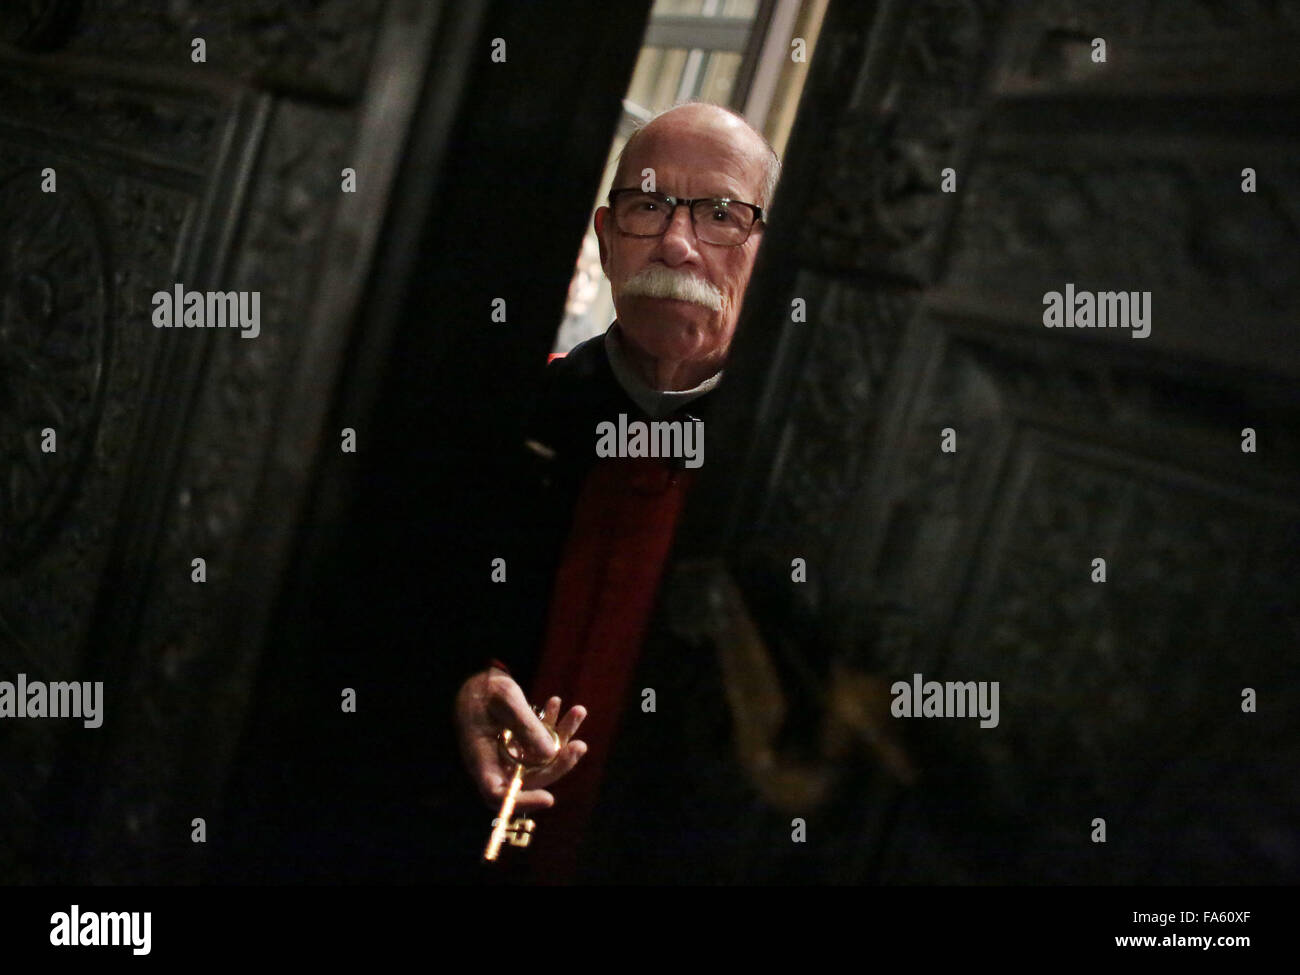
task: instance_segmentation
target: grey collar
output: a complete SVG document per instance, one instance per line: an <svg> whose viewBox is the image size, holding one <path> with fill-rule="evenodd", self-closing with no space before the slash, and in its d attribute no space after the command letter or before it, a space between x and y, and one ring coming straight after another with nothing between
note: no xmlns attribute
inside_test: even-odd
<svg viewBox="0 0 1300 975"><path fill-rule="evenodd" d="M604 346L613 372L620 385L632 400L653 420L669 415L686 404L710 392L718 383L723 375L721 370L692 389L677 391L662 391L651 388L639 377L624 348L619 325L616 320L605 333Z"/></svg>

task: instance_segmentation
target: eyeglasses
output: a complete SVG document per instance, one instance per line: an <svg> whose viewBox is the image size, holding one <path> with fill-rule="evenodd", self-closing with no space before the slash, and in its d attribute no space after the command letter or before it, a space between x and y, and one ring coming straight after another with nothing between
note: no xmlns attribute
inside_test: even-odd
<svg viewBox="0 0 1300 975"><path fill-rule="evenodd" d="M677 206L687 205L697 238L704 243L726 246L745 244L755 224L763 219L763 209L756 205L726 198L682 199L662 194L644 192L636 188L621 188L610 191L609 202L615 225L620 232L635 237L655 237L663 235L671 224Z"/></svg>

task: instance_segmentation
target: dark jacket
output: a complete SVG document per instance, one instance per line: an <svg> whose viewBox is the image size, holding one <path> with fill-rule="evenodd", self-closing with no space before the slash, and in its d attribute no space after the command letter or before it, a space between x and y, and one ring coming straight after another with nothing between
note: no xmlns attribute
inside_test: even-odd
<svg viewBox="0 0 1300 975"><path fill-rule="evenodd" d="M740 842L748 832L738 826L756 801L734 762L730 714L713 647L685 645L664 623L660 613L650 627L636 673L622 705L622 723L603 777L599 801L584 836L578 881L584 883L729 882L744 872ZM608 361L603 334L580 344L564 358L552 361L519 446L519 471L509 514L517 547L511 564L509 609L497 623L496 652L527 691L539 659L554 576L584 479L595 462L596 424L628 413L629 421L650 419L620 386ZM715 392L709 392L664 419L704 419L705 438ZM650 713L641 707L644 688L656 689L657 708ZM490 874L509 884L525 874L511 867ZM539 834L546 829L545 812L537 814ZM661 608L665 598L665 579L658 594Z"/></svg>
<svg viewBox="0 0 1300 975"><path fill-rule="evenodd" d="M520 583L512 599L514 624L499 637L497 657L507 663L521 686L528 687L538 663L555 573L573 518L575 504L586 476L597 459L595 451L597 425L605 421L617 422L620 413L630 421L651 419L620 385L610 365L602 334L580 343L567 355L548 364L541 390L525 424L518 448L517 478L506 516L511 524L517 555L510 577ZM713 393L706 393L662 420L707 419Z"/></svg>

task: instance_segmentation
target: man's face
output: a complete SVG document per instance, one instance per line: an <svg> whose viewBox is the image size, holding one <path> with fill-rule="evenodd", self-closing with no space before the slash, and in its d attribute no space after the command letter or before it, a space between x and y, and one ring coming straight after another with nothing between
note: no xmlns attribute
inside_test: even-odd
<svg viewBox="0 0 1300 975"><path fill-rule="evenodd" d="M698 241L687 206L676 208L669 229L660 237L632 237L619 232L607 207L599 208L595 220L603 267L610 283L619 323L627 340L655 359L688 361L721 367L735 330L745 292L762 237L763 225L758 222L743 245L727 246ZM766 166L766 147L738 120L719 111L693 106L666 114L644 130L627 154L617 186L641 186L643 169L654 169L656 192L680 198L723 197L758 204ZM721 296L720 309L681 300L626 295L624 284L637 273L656 266L710 283Z"/></svg>

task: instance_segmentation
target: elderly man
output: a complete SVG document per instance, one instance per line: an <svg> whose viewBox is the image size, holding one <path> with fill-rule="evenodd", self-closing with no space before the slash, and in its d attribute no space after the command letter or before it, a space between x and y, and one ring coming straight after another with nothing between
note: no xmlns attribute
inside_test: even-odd
<svg viewBox="0 0 1300 975"><path fill-rule="evenodd" d="M607 205L594 214L603 268L611 284L617 319L604 334L583 343L548 367L545 388L526 441L538 467L541 497L526 501L533 523L548 506L561 514L548 576L549 614L541 646L497 651L504 657L466 680L456 697L455 716L462 758L481 795L495 810L510 778L498 755L497 735L509 727L536 760L551 763L526 777L516 805L520 812L551 807L527 856L551 880L570 879L585 820L591 813L686 492L704 456L702 438L707 395L719 381L764 231L763 217L779 175L779 160L761 135L739 116L718 106L693 103L670 109L633 134L621 154ZM529 707L529 677L535 700L546 700L544 722L558 729L559 748ZM654 426L663 435L657 440L641 435ZM574 704L561 716L562 701Z"/></svg>

